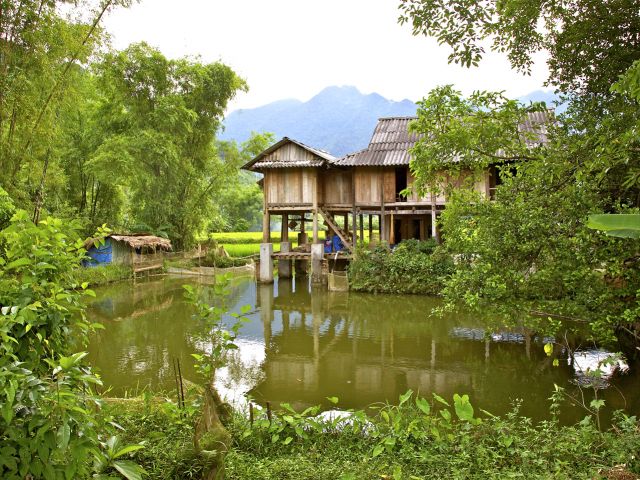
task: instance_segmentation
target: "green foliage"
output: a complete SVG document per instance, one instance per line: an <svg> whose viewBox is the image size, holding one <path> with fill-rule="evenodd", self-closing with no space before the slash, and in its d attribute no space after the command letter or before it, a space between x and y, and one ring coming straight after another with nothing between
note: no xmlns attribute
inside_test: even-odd
<svg viewBox="0 0 640 480"><path fill-rule="evenodd" d="M97 286L132 278L133 274L132 268L126 265L110 264L91 267L79 267L75 269L72 276L73 278L73 282L77 284L82 284L86 283L90 286Z"/></svg>
<svg viewBox="0 0 640 480"><path fill-rule="evenodd" d="M84 68L104 43L104 36L99 24L105 13L117 6L131 4L130 0L111 0L103 2L69 2L58 0L42 2L27 0L18 2L3 1L0 25L3 41L0 65L0 169L3 173L0 184L12 197L18 207L32 209L37 213L42 209L62 211L67 207L64 198L67 186L64 172L61 167L67 140L64 130L69 117L83 101ZM61 13L64 8L69 16Z"/></svg>
<svg viewBox="0 0 640 480"><path fill-rule="evenodd" d="M640 26L633 0L607 2L584 0L573 2L469 1L401 0L401 23L411 23L414 34L432 36L453 49L449 60L468 66L479 64L488 40L492 49L506 54L513 67L528 72L535 52L545 51L549 70L548 85L555 85L569 102L567 111L556 125L548 125L547 144L532 148L526 146L518 127L527 112L540 106L523 106L491 92L476 92L466 100L450 86L436 89L420 103L419 118L411 128L423 137L414 150L412 168L418 178L418 190L438 189L441 178L459 180L461 172L472 176L486 173L489 166L498 174L495 203L465 191L453 196L441 220L448 250L459 262L444 291L450 306L460 303L485 309L500 305L516 314L525 315L534 310L589 320L597 337L611 340L614 331L633 331L640 317L637 243L599 237L585 226L588 216L596 214L637 214L640 204L640 158L638 154L640 71L639 55L633 36ZM626 353L635 357L637 351L632 344Z"/></svg>
<svg viewBox="0 0 640 480"><path fill-rule="evenodd" d="M519 133L518 128L531 112L546 111L545 105L536 103L526 107L500 93L488 92L475 92L468 98L464 98L451 85L434 88L425 99L418 102L417 119L410 124L410 130L420 133L421 137L412 149L412 155L418 160L411 163L412 172L420 181L417 186L422 192L444 190L448 192L452 186L460 187L465 174L468 186L473 186L474 174L483 173L489 166L519 160L532 160L536 155L538 150L529 147L525 141L536 139L532 133Z"/></svg>
<svg viewBox="0 0 640 480"><path fill-rule="evenodd" d="M8 192L16 206L33 211L35 221L42 213L81 220L85 235L104 223L125 231L143 223L151 231L165 231L179 250L193 245L195 236L206 231L210 223L220 222L220 193L231 184L237 183L237 165L221 160L214 139L229 100L247 85L230 68L219 62L209 64L189 59L170 60L146 44L133 45L121 53L110 51L105 37L98 25L105 12L118 5L129 5L131 0L110 0L103 2L24 1L3 3L0 28L6 41L0 57L0 113L0 186ZM255 188L247 188L240 203L252 210L255 205Z"/></svg>
<svg viewBox="0 0 640 480"><path fill-rule="evenodd" d="M126 400L116 399L107 399L104 410L113 420L124 429L122 438L125 443L135 444L143 440L145 448L136 453L136 461L146 472L145 479L154 480L177 479L201 479L206 468L206 459L198 455L194 448L193 439L200 409L200 404L194 392L187 392L187 401L185 407L181 408L174 402L166 398L156 398L149 395Z"/></svg>
<svg viewBox="0 0 640 480"><path fill-rule="evenodd" d="M445 250L456 259L455 273L448 278L443 292L451 309L461 304L481 310L497 310L521 318L530 312L558 314L593 322L594 334L602 340L612 338L615 326L621 321L633 324L638 318L635 306L640 280L636 267L637 247L632 243L601 236L587 227L587 217L594 212L634 213L638 205L638 186L623 181L638 164L630 134L635 128L630 111L604 120L594 115L566 116L562 126L549 128L549 140L546 145L529 148L524 145L518 148L521 137L513 130L530 108L502 101L495 110L484 108L497 97L491 94L477 93L466 100L448 87L434 90L422 104L429 106L437 105L438 122L433 123L434 108L419 110L420 119L411 127L424 136L414 150L415 159L412 165L420 189L428 190L443 179L458 178L464 169L481 173L494 165L499 178L493 201L473 191L473 182L455 184L456 188L447 188L448 202L441 219ZM484 155L485 149L506 154L519 162L506 162L495 155Z"/></svg>
<svg viewBox="0 0 640 480"><path fill-rule="evenodd" d="M587 226L592 229L603 231L609 236L636 239L640 238L640 214L601 214L599 215L590 215Z"/></svg>
<svg viewBox="0 0 640 480"><path fill-rule="evenodd" d="M436 294L440 293L445 284L446 279L453 272L453 263L450 257L440 249L436 249L434 241L421 242L414 240L402 241L393 252L383 245L377 246L372 250L362 249L358 251L355 259L349 265L349 276L350 288L356 291L380 293Z"/></svg>
<svg viewBox="0 0 640 480"><path fill-rule="evenodd" d="M614 466L625 465L626 473L638 473L640 465L635 455L640 442L640 429L636 418L618 413L614 428L607 432L600 432L587 422L573 426L560 426L556 420L534 425L530 419L519 416L517 403L513 411L503 418L494 416L482 410L479 419L467 395L454 394L452 403L435 394L430 401L409 391L399 397L398 404L378 406L375 417L360 411L339 412L327 417L316 416L320 407L311 407L300 413L286 404L268 420L263 409L259 409L252 425L244 415L236 415L231 427L235 443L225 462L228 478L298 479L464 478L592 478L607 474Z"/></svg>
<svg viewBox="0 0 640 480"><path fill-rule="evenodd" d="M400 24L409 23L415 35L427 35L452 48L448 60L468 67L478 65L485 53L485 46L489 43L492 50L505 53L512 67L528 73L533 65L534 54L543 51L548 53L549 83L564 92L574 91L584 94L608 92L610 86L639 56L633 37L640 28L640 19L636 13L636 5L633 0L620 0L613 2L582 0L571 2L524 2L520 0L400 0Z"/></svg>
<svg viewBox="0 0 640 480"><path fill-rule="evenodd" d="M8 226L10 220L14 213L15 209L14 203L5 190L0 187L0 230L1 230Z"/></svg>
<svg viewBox="0 0 640 480"><path fill-rule="evenodd" d="M87 333L95 327L85 318L82 297L95 295L86 286L73 283L74 271L86 253L82 241L76 238L74 226L50 217L36 225L30 221L25 211L17 211L9 226L0 232L0 430L0 477L8 479L35 478L59 479L88 477L91 472L117 468L114 455L110 457L101 449L100 435L109 430L99 414L100 402L92 393L93 385L102 383L83 362L86 352L74 353L70 345L85 346ZM131 464L126 462L128 472L133 472ZM94 470L93 459L101 466Z"/></svg>
<svg viewBox="0 0 640 480"><path fill-rule="evenodd" d="M211 290L218 302L213 304L202 299L200 293L190 285L183 285L185 292L185 297L196 309L194 316L201 323L200 340L205 344L210 345L211 350L200 354L191 354L197 361L196 367L206 380L213 383L216 369L225 366L228 352L238 348L235 342L242 325L249 320L243 316L250 311L252 307L246 306L242 307L240 313L227 311L224 299L230 294L228 289L230 276L220 276ZM233 324L228 327L223 320L226 314L235 320Z"/></svg>
<svg viewBox="0 0 640 480"><path fill-rule="evenodd" d="M260 231L262 227L263 192L258 185L256 176L253 172L240 171L237 177L232 178L225 186L220 194L219 203L222 225L216 230L222 230L226 232ZM248 140L239 145L234 141L219 141L217 145L219 154L227 165L232 165L239 168L274 143L274 135L270 133L259 134L253 131Z"/></svg>
<svg viewBox="0 0 640 480"><path fill-rule="evenodd" d="M215 250L210 250L202 261L200 265L207 267L227 268L239 266L243 266L247 264L247 259L235 258L232 256L228 257L220 255L219 256Z"/></svg>
<svg viewBox="0 0 640 480"><path fill-rule="evenodd" d="M193 245L195 235L203 231L216 211L215 196L236 173L237 164L219 159L213 140L228 102L240 90L246 89L246 84L228 67L221 63L204 64L187 59L170 60L148 44L134 44L121 52L108 53L95 67L102 102L94 113L103 132L100 142L90 154L92 159L86 165L88 174L100 175L99 181L113 189L126 185L130 188L129 207L135 222L166 231L177 250Z"/></svg>

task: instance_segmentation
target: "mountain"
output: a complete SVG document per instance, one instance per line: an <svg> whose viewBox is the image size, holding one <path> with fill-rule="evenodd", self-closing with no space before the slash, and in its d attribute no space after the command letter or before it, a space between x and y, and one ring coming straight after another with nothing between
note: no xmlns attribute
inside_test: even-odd
<svg viewBox="0 0 640 480"><path fill-rule="evenodd" d="M274 132L277 140L285 136L327 151L336 156L340 156L366 148L370 140L378 118L393 116L413 116L416 112L416 104L409 100L395 101L389 100L376 93L363 94L353 86L332 86L326 88L306 102L293 99L280 100L257 108L236 110L230 113L224 121L225 130L218 136L222 140L234 140L242 142L249 138L251 132ZM551 92L538 90L517 99L526 104L532 101L545 101L550 107L557 96ZM562 105L558 109L559 113L564 109Z"/></svg>
<svg viewBox="0 0 640 480"><path fill-rule="evenodd" d="M403 100L399 102L389 100L376 93L366 95L359 92L357 88L348 86L339 87L333 86L326 88L306 102L291 99L278 101L253 109L242 109L231 112L224 121L225 129L219 137L223 140L234 140L241 142L249 138L251 132L274 132L278 140L285 135L314 147L323 149L338 157L365 148L369 142L378 118L392 116L415 116L416 106L411 100Z"/></svg>

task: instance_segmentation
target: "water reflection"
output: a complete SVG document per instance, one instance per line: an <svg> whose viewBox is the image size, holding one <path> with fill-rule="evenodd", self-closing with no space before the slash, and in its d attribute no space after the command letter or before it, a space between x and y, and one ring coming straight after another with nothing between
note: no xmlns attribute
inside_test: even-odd
<svg viewBox="0 0 640 480"><path fill-rule="evenodd" d="M548 397L556 384L575 390L581 367L576 355L570 358L566 349L560 349L553 355L560 360L558 367L544 351L543 344L554 339L541 337L534 329L519 326L499 327L486 319L461 314L433 317L431 311L440 304L437 299L414 296L369 295L332 292L311 287L305 277L258 286L250 279L238 279L232 284L229 305L235 311L248 304L257 307L241 334L238 352L218 375L218 389L237 400L248 394L260 402L289 402L297 408L318 404L329 407L328 396L339 396L341 408L362 408L375 402L396 401L399 394L410 388L426 396L434 392L449 398L455 393L469 393L474 404L494 413L505 413L516 399L524 399L522 413L537 418L544 418L548 411ZM203 348L196 340L197 324L182 299L181 284L203 282L188 278L165 278L138 284L120 284L101 290L90 310L92 317L105 323L106 328L94 337L90 348L92 361L101 369L104 380L117 394L145 387L170 390L174 384L171 359L180 358L186 380L197 381L190 358L191 353ZM612 386L601 391L609 407L640 411L640 402L635 393L640 384L636 371L623 375L613 375L609 380ZM575 332L566 336L571 349L581 341ZM585 413L575 409L565 412L570 420L581 418Z"/></svg>

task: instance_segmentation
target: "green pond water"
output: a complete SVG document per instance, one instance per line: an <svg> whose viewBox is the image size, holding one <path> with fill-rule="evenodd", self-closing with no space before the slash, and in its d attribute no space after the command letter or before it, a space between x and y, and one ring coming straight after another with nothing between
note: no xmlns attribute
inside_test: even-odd
<svg viewBox="0 0 640 480"><path fill-rule="evenodd" d="M494 319L462 314L435 316L430 311L441 304L439 299L417 296L402 296L328 292L322 288L310 288L308 279L282 280L271 285L257 285L251 277L232 279L227 305L233 312L246 305L253 307L237 341L239 348L230 359L228 366L217 373L217 388L229 401L238 402L250 395L258 403L289 403L296 408L319 404L332 408L326 397L339 397L338 409L364 408L376 402L397 402L398 396L409 389L428 397L434 392L448 399L455 393L468 393L474 405L496 414L506 413L517 399L522 399L522 413L535 419L548 418L548 399L556 384L565 387L570 395L582 396L578 385L584 382L584 371L597 365L608 353L580 340L575 333L565 336L575 355L569 355L566 348L557 348L558 367L544 351L543 345L550 340L529 328L500 326ZM111 395L133 395L145 391L175 391L173 360L179 358L184 379L195 382L201 381L195 372L191 355L207 348L198 338L200 326L183 298L183 284L206 286L214 280L199 280L192 277L161 277L149 281L120 283L97 289L97 296L88 309L89 319L103 323L105 328L92 336L89 348L91 362L98 370ZM640 413L640 375L632 369L623 373L618 370L602 380L597 397L606 399L607 409L624 409L635 414ZM581 419L586 413L578 408L567 406L562 413L566 422ZM592 389L582 388L586 401L593 397Z"/></svg>

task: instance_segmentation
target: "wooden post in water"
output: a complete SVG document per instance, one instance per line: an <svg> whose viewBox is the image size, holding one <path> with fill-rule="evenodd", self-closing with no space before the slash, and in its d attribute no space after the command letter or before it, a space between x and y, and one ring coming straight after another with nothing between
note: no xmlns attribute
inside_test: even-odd
<svg viewBox="0 0 640 480"><path fill-rule="evenodd" d="M322 283L323 280L322 275L322 262L324 258L324 245L320 243L315 243L311 245L311 274L313 283Z"/></svg>

